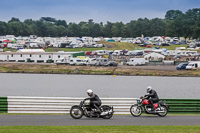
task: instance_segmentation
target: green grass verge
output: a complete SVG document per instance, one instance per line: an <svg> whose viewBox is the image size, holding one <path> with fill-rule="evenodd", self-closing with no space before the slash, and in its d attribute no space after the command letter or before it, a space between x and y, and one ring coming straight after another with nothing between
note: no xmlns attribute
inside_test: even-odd
<svg viewBox="0 0 200 133"><path fill-rule="evenodd" d="M148 132L155 133L199 133L200 131L200 126L1 126L0 128L0 132L5 133L137 133L150 133Z"/></svg>
<svg viewBox="0 0 200 133"><path fill-rule="evenodd" d="M64 51L69 52L84 51L88 51L103 50L124 50L122 49L132 50L137 49L135 50L140 49L145 49L145 47L141 47L136 44L129 43L119 42L100 42L103 43L107 46L106 47L100 48L49 48L44 50L47 52L51 52ZM169 50L175 50L177 46L178 47L186 47L189 45L172 45L168 46L160 46L160 48L165 48ZM153 48L157 46L154 45L151 45ZM108 46L113 46L110 48L108 48Z"/></svg>
<svg viewBox="0 0 200 133"><path fill-rule="evenodd" d="M71 52L84 51L88 51L103 50L124 50L122 49L134 50L134 48L139 48L139 46L135 44L130 43L118 42L98 42L101 43L105 44L105 47L101 48L48 48L44 50L47 52L53 52L62 51Z"/></svg>

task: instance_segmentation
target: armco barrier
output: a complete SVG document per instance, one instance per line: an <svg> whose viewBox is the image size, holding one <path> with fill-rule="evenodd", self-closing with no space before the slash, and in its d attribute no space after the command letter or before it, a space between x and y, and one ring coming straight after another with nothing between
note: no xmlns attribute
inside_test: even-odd
<svg viewBox="0 0 200 133"><path fill-rule="evenodd" d="M65 113L69 113L69 111L72 105L76 105L80 103L80 101L84 99L85 98L79 98L59 97L35 97L9 96L7 97L0 97L0 113ZM176 113L185 112L196 113L200 113L200 99L165 99L166 103L168 104L170 108L169 111L172 112L178 112ZM115 114L130 114L129 110L130 110L131 105L135 104L136 102L136 98L101 98L102 100L102 104L106 105L110 105L114 107Z"/></svg>
<svg viewBox="0 0 200 133"><path fill-rule="evenodd" d="M7 113L8 109L7 97L0 97L0 113Z"/></svg>
<svg viewBox="0 0 200 133"><path fill-rule="evenodd" d="M169 106L170 107L169 111L172 112L187 112L196 113L200 113L200 99L166 99L163 101L167 101L166 102Z"/></svg>
<svg viewBox="0 0 200 133"><path fill-rule="evenodd" d="M7 97L8 107L7 112L10 113L69 113L69 111L72 105L78 105L83 98L79 98L59 97L25 97L13 96L9 96ZM109 105L113 106L114 108L115 114L129 114L129 112L130 106L136 103L136 99L134 98L101 98L102 102L102 104Z"/></svg>

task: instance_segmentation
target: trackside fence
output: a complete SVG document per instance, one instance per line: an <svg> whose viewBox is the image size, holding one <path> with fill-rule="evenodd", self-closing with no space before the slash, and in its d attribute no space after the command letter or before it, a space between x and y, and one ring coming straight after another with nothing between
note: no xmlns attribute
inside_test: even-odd
<svg viewBox="0 0 200 133"><path fill-rule="evenodd" d="M83 98L60 97L34 97L14 96L10 96L6 97L0 97L0 113L55 113L68 114L70 109L72 105L78 105ZM200 113L200 99L164 99L169 106L170 107L169 111L178 113L185 112L196 113ZM136 98L101 98L102 100L102 105L110 105L114 107L115 114L130 114L130 106L136 103Z"/></svg>
<svg viewBox="0 0 200 133"><path fill-rule="evenodd" d="M164 99L169 106L170 107L169 112L178 112L176 113L183 112L196 113L200 113L200 99Z"/></svg>

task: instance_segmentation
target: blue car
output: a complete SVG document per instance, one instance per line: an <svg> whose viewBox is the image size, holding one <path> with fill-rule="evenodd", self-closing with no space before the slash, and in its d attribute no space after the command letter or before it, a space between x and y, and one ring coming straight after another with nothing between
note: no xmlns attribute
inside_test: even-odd
<svg viewBox="0 0 200 133"><path fill-rule="evenodd" d="M186 70L186 66L190 63L186 62L185 63L181 63L175 68L178 70Z"/></svg>

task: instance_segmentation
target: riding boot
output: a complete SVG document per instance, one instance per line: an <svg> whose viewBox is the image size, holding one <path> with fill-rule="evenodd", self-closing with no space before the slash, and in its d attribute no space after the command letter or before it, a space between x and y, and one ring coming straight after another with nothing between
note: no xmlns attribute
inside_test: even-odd
<svg viewBox="0 0 200 133"><path fill-rule="evenodd" d="M155 110L154 105L151 105L151 111L154 111Z"/></svg>
<svg viewBox="0 0 200 133"><path fill-rule="evenodd" d="M94 106L97 110L97 112L101 113L101 112L98 106L94 104Z"/></svg>

